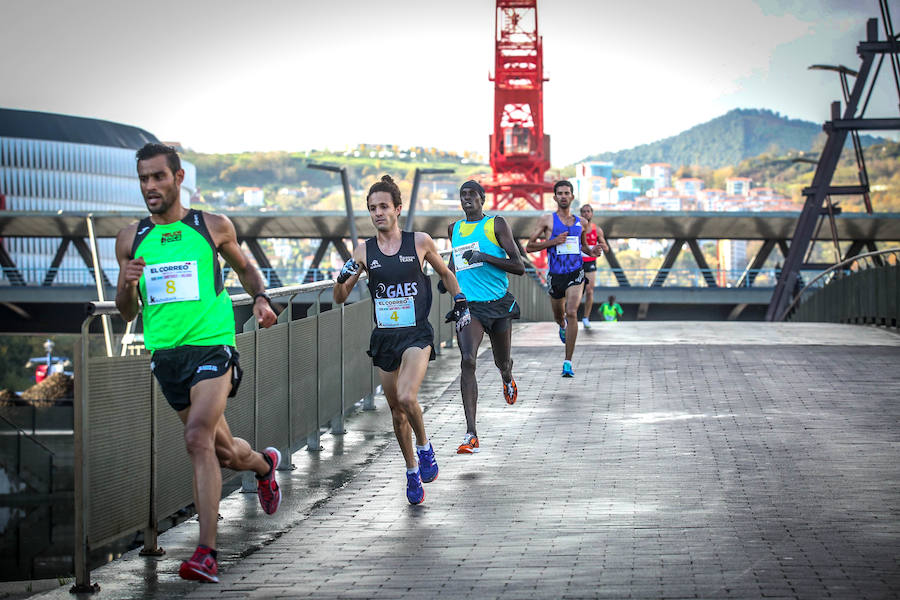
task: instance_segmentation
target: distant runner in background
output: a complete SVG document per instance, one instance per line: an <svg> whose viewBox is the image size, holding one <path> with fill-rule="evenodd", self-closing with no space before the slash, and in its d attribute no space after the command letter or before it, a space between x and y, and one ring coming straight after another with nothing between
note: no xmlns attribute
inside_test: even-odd
<svg viewBox="0 0 900 600"><path fill-rule="evenodd" d="M524 266L508 223L500 216L486 216L483 212L485 193L481 185L471 179L460 187L460 203L467 217L448 226L448 233L453 249L450 265L468 302L473 323L457 333L461 357L461 390L467 430L463 443L458 447L457 454L470 454L479 452L479 441L476 428L476 416L478 389L475 372L478 349L486 331L489 337L495 365L500 371L504 398L510 406L517 401L517 388L512 372L511 344L512 320L520 317L520 311L516 299L508 290L509 283L507 274L524 275Z"/></svg>
<svg viewBox="0 0 900 600"><path fill-rule="evenodd" d="M585 329L590 329L590 317L593 307L593 299L595 284L596 286L597 257L582 253L583 268L585 273L584 292L584 304L582 322ZM580 216L587 221L587 227L585 235L586 243L590 246L594 246L598 244L600 237L604 234L596 225L592 223L593 209L589 204L585 204L580 209Z"/></svg>
<svg viewBox="0 0 900 600"><path fill-rule="evenodd" d="M149 143L136 153L140 188L150 216L119 231L116 242L116 255L120 268L115 305L124 319L131 322L138 313L138 300L143 304L144 343L152 353L150 367L166 398L184 424L184 439L193 467L195 505L199 522L199 545L191 558L181 563L179 574L183 579L218 582L216 540L218 508L222 491L221 468L256 472L259 502L267 515L276 512L282 496L274 474L282 456L274 447L255 452L246 440L233 437L224 416L228 397L235 397L242 376L235 344L235 319L231 299L225 289L218 254L225 259L238 276L244 289L254 297L253 312L260 326L267 328L276 322L261 274L240 248L233 223L225 216L183 208L180 202L180 188L184 175L177 152L167 145ZM123 382L125 392L132 382Z"/></svg>
<svg viewBox="0 0 900 600"><path fill-rule="evenodd" d="M526 246L527 253L547 249L549 293L555 320L559 326L559 336L565 347L565 358L562 370L562 377L575 377L572 361L578 329L577 310L583 290L584 274L581 252L596 257L609 248L600 232L597 246L589 246L585 238L586 220L570 213L574 201L573 188L570 182L563 180L554 183L554 200L558 207L556 212L541 216Z"/></svg>
<svg viewBox="0 0 900 600"><path fill-rule="evenodd" d="M454 295L455 305L447 316L447 322L455 321L457 333L468 326L471 320L466 298L461 292L456 278L443 261L432 238L426 233L400 231L399 220L402 207L400 190L390 176L386 175L369 188L366 202L377 235L357 246L337 277L333 292L334 301L341 304L346 300L359 278L363 268L368 274L368 286L373 302L373 318L376 323L371 335L368 353L378 370L382 387L391 411L394 431L406 463L407 485L407 499L412 505L421 503L425 496L423 484L436 480L439 472L434 450L426 435L422 412L417 396L429 362L435 358L433 329L428 320L432 297L430 281L423 272L424 261L430 263L446 288ZM412 433L416 439L415 451L412 442Z"/></svg>
<svg viewBox="0 0 900 600"><path fill-rule="evenodd" d="M611 295L606 302L600 305L599 311L602 319L607 322L617 322L623 313L623 309L616 301L614 295Z"/></svg>

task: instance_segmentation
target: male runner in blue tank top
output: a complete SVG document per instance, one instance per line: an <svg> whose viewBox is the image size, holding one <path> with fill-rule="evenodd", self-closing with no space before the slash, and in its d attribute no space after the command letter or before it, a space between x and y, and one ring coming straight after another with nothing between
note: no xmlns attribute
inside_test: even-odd
<svg viewBox="0 0 900 600"><path fill-rule="evenodd" d="M565 358L562 371L562 377L574 377L574 370L571 360L573 356L578 327L577 320L577 311L583 288L584 275L581 253L598 258L608 247L602 233L598 233L598 245L588 246L586 239L587 220L570 212L574 201L573 188L570 182L562 180L555 183L553 197L558 207L556 212L541 216L526 246L526 251L533 253L547 248L549 293L555 320L559 326L559 336L565 347Z"/></svg>
<svg viewBox="0 0 900 600"><path fill-rule="evenodd" d="M421 270L425 261L431 264L447 289L454 294L455 304L446 321L455 321L458 332L471 321L465 296L461 292L456 278L443 261L432 238L425 232L401 232L398 219L402 208L400 190L390 176L386 175L370 187L367 197L367 206L373 223L377 231L376 236L355 248L352 256L343 267L332 290L335 303L343 303L358 280L362 268L368 273L368 285L373 301L373 318L375 322L368 353L378 370L382 387L391 411L394 431L406 463L407 471L407 499L412 504L420 504L424 499L423 482L429 483L438 477L438 469L433 448L427 437L417 394L430 360L434 360L433 331L428 319L431 305L431 283ZM411 436L414 432L416 439L416 449L414 453Z"/></svg>
<svg viewBox="0 0 900 600"><path fill-rule="evenodd" d="M475 424L478 390L475 374L477 353L485 332L489 335L495 366L500 370L505 401L510 405L516 403L517 387L512 375L511 342L512 320L520 317L519 305L508 289L508 273L523 275L524 267L509 226L501 216L486 216L483 212L485 197L484 188L473 179L464 183L460 189L460 203L467 217L450 225L447 230L453 249L450 265L468 302L473 322L457 334L461 357L461 389L467 429L463 443L458 448L458 454L471 454L479 451L479 441Z"/></svg>

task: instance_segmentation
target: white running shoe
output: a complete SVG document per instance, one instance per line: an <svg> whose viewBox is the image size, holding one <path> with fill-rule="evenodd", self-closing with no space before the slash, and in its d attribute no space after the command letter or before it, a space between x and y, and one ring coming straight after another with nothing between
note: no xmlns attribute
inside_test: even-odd
<svg viewBox="0 0 900 600"><path fill-rule="evenodd" d="M589 319L586 317L585 316L582 320L583 325L585 329L590 329L591 327Z"/></svg>

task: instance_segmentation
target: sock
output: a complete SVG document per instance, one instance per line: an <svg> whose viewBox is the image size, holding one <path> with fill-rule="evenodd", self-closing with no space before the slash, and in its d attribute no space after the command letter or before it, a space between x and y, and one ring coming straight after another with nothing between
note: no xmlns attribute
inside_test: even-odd
<svg viewBox="0 0 900 600"><path fill-rule="evenodd" d="M417 473L419 472L419 468L417 465L416 467L411 469L407 468L407 474Z"/></svg>
<svg viewBox="0 0 900 600"><path fill-rule="evenodd" d="M419 451L425 451L429 449L431 449L431 445L430 440L426 445L420 446L421 445L416 445L416 449Z"/></svg>
<svg viewBox="0 0 900 600"><path fill-rule="evenodd" d="M261 453L266 462L269 466L269 470L265 475L261 476L257 474L255 476L257 480L264 480L268 478L271 474L273 469L274 469L274 465L272 459L265 453Z"/></svg>

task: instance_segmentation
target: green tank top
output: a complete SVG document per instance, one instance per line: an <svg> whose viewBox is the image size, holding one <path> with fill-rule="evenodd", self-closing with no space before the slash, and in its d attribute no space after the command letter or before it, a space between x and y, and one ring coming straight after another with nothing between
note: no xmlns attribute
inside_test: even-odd
<svg viewBox="0 0 900 600"><path fill-rule="evenodd" d="M143 306L144 344L151 351L189 345L200 346L235 345L235 319L231 300L225 289L216 248L201 212L192 209L181 221L164 225L153 224L149 217L139 222L132 248L132 257L143 257L147 265L139 282L139 293Z"/></svg>

